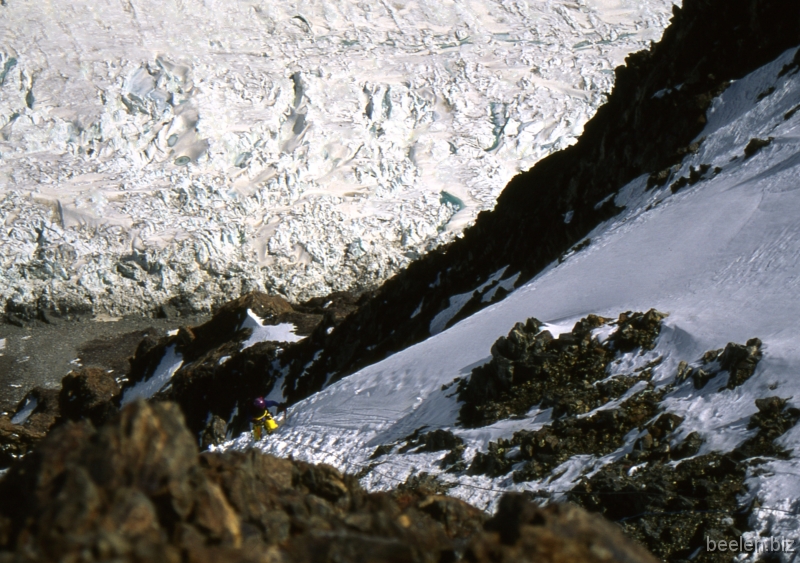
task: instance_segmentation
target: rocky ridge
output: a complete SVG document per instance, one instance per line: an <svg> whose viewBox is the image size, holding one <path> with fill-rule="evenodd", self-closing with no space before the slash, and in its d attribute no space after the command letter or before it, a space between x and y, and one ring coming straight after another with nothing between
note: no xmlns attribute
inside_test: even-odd
<svg viewBox="0 0 800 563"><path fill-rule="evenodd" d="M447 313L443 328L502 298L511 289L527 281L551 263L591 243L585 238L594 227L618 212L613 195L631 180L644 174L662 177L664 183L674 181L674 166L699 149L696 139L706 122L706 112L714 98L730 84L798 43L800 25L794 5L789 0L749 0L732 4L719 0L686 0L681 8L674 7L674 16L662 39L649 50L633 54L616 71L615 86L606 103L586 125L578 143L546 158L508 183L492 212L481 212L474 226L467 229L462 238L415 261L387 282L319 345L289 367L287 396L293 403L318 389L321 382L332 382L429 336L440 323L438 316Z"/></svg>
<svg viewBox="0 0 800 563"><path fill-rule="evenodd" d="M577 322L573 330L554 340L535 318L519 324L506 336L495 343L490 363L475 369L470 379L460 385L461 397L467 400L462 408L462 423L477 427L526 412L533 406L552 408L551 421L536 430L522 430L490 443L486 452L478 451L468 465L463 461L449 469L496 478L510 474L514 482L556 480L555 470L577 455L608 459L565 494L571 501L620 523L624 530L666 561L731 561L735 554L703 551L706 538L717 540L751 530L750 514L759 508L746 483L747 477L768 459L787 459L790 453L774 442L800 421L800 410L787 406L787 400L774 396L755 399L757 410L746 426L756 434L731 451L700 454L704 439L696 432L683 432L683 417L663 410L662 402L667 395L688 384L698 392L714 380L720 391L738 388L753 375L762 356L760 339L752 338L745 345L730 343L723 349L711 350L691 364L681 360L674 376L656 385L651 381L653 369L662 362L659 356L629 375L606 376L617 351L639 354L654 348L664 315L652 310L645 313L623 313L615 323L617 328L602 342L593 332L607 320L592 316ZM454 447L441 463L447 468L447 460L461 459L461 452ZM557 396L561 402L548 401L548 396Z"/></svg>
<svg viewBox="0 0 800 563"><path fill-rule="evenodd" d="M441 495L422 484L408 485L388 493L366 493L355 478L326 465L313 465L256 453L198 453L194 436L184 427L179 407L171 403L149 404L137 401L125 407L111 422L96 429L88 422L70 423L58 428L27 457L14 465L0 483L0 561L121 561L178 562L253 561L274 563L305 562L518 562L529 561L654 563L655 559L642 548L624 538L614 526L573 506L555 505L542 509L519 496L507 496L492 518L460 500Z"/></svg>
<svg viewBox="0 0 800 563"><path fill-rule="evenodd" d="M206 447L220 442L249 428L249 404L253 397L268 395L278 380L280 364L317 342L322 334L337 324L358 306L358 297L346 292L293 306L282 298L259 293L248 294L221 307L209 321L195 326L183 326L173 334L153 333L140 341L133 356L122 359L113 354L103 354L100 363L117 367L122 361L128 365L126 370L91 367L74 370L61 380L59 389L36 388L30 391L11 413L0 416L0 469L7 467L15 459L24 455L53 427L69 421L88 419L95 425L104 423L116 414L131 390L152 380L169 350L173 350L181 359L181 365L168 380L152 391L157 401L170 400L179 404L189 427ZM267 326L290 325L301 340L295 343L259 341L246 345L254 330L253 326L244 326L249 314L255 315Z"/></svg>
<svg viewBox="0 0 800 563"><path fill-rule="evenodd" d="M635 348L651 350L660 331L661 321L666 315L650 309L647 313L623 313L613 325L617 326L605 343L601 343L592 330L607 324L608 320L592 315L578 322L571 331L555 338L535 319L530 319L524 324L518 323L507 336L499 339L492 348L492 361L475 369L469 378L459 383L459 399L464 402L460 412L460 422L466 427L483 426L504 418L522 415L536 404L544 408L553 407L553 418L586 413L622 395L637 382L648 378L649 372L645 370L631 376L607 378L608 367L617 351L628 352Z"/></svg>

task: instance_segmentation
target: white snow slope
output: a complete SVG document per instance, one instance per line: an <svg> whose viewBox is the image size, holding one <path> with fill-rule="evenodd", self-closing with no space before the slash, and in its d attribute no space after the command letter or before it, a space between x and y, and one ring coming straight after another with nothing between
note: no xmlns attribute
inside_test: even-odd
<svg viewBox="0 0 800 563"><path fill-rule="evenodd" d="M253 289L269 289L296 300L384 280L415 257L457 235L482 209L490 208L511 176L553 151L572 143L613 84L613 70L628 54L659 38L668 21L674 0L486 0L330 1L206 0L91 2L7 2L0 6L0 272L0 303L29 304L65 301L113 314L148 310L178 294L199 310Z"/></svg>
<svg viewBox="0 0 800 563"><path fill-rule="evenodd" d="M691 381L678 386L661 404L665 409L685 417L682 432L698 431L706 441L700 453L729 450L750 437L746 422L756 410L754 398L779 395L800 408L800 321L800 112L789 114L800 106L800 73L778 78L779 70L794 56L794 50L731 86L711 107L700 152L690 157L664 188L645 192L646 177L635 180L617 194L617 201L626 211L591 232L591 246L560 264L555 264L502 301L471 316L447 330L344 379L295 406L286 424L273 436L254 445L249 433L227 444L226 448L251 448L330 464L355 472L365 466L376 446L406 436L421 426L451 428L468 443L466 460L492 440L521 428L534 429L547 421L550 413L533 410L526 419L500 422L474 431L455 428L458 405L449 384L489 359L491 345L517 322L533 316L550 323L554 334L569 329L575 321L589 313L612 316L627 310L657 309L669 313L654 351L638 357L622 357L621 363L642 364L660 355L665 359L654 371L653 381L660 386L674 381L679 360L698 361L703 352L757 336L764 341L764 355L754 376L737 389L717 391L719 384L695 390ZM491 508L502 490L539 489L552 492L567 490L578 477L623 454L624 449L602 459L579 455L553 472L567 471L553 481L512 484L510 477L497 479L439 474L441 480L460 483L450 492L480 506ZM757 495L763 507L796 512L800 496L800 461L768 461L748 481L751 495ZM362 480L371 489L391 488L415 472L441 473L434 463L443 453L386 455ZM764 508L756 512L755 530L795 538L800 524L796 517ZM672 195L668 184L703 163L723 170ZM772 143L747 160L742 153L752 137L773 138ZM800 428L793 428L779 442L800 455ZM773 85L776 91L759 102L756 97Z"/></svg>

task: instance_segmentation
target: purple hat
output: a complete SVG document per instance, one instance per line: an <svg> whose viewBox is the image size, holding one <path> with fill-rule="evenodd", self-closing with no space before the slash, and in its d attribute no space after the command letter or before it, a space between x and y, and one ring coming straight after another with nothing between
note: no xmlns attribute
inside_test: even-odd
<svg viewBox="0 0 800 563"><path fill-rule="evenodd" d="M254 408L262 411L266 409L266 405L265 401L263 397L259 397L254 400L253 405Z"/></svg>

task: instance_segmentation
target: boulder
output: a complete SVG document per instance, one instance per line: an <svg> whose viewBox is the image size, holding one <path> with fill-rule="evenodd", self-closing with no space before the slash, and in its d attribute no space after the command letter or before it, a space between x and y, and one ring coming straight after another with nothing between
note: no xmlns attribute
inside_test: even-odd
<svg viewBox="0 0 800 563"><path fill-rule="evenodd" d="M62 379L62 386L59 395L59 405L61 414L64 418L75 421L85 418L89 419L94 425L99 425L109 420L119 411L113 400L119 396L121 389L115 378L105 370L96 368L85 368L70 373Z"/></svg>

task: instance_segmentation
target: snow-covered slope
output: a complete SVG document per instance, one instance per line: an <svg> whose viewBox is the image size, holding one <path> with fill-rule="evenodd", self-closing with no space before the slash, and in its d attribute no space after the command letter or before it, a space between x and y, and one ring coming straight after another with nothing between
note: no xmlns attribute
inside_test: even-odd
<svg viewBox="0 0 800 563"><path fill-rule="evenodd" d="M0 300L16 307L66 305L116 312L147 311L179 294L189 307L202 308L254 288L267 288L297 299L381 281L418 255L456 235L480 210L490 208L509 178L546 155L573 142L613 84L613 69L627 54L660 37L674 0L597 0L526 2L499 0L460 2L222 2L128 0L119 3L7 2L0 6L0 217Z"/></svg>
<svg viewBox="0 0 800 563"><path fill-rule="evenodd" d="M468 430L457 427L458 405L452 381L491 359L490 346L517 323L535 315L555 334L569 330L577 319L592 313L614 317L622 311L656 309L668 313L654 350L642 356L619 358L631 369L661 356L663 361L652 370L655 388L676 384L661 402L662 409L685 417L679 433L698 432L705 441L699 453L727 452L754 435L746 423L757 410L754 399L768 396L787 397L791 406L800 406L800 385L795 372L800 360L800 228L797 211L800 207L800 78L793 48L771 63L733 84L712 104L697 152L689 155L663 186L647 190L647 177L638 178L616 193L615 202L626 210L595 229L586 248L554 264L506 298L425 341L351 375L294 406L286 423L275 435L254 445L248 433L227 444L225 448L258 448L273 453L326 462L360 474L368 488L388 488L421 471L437 474L440 453L392 453L370 461L376 447L405 437L418 429L450 428L467 443L467 460L491 441L520 429L536 429L549 421L549 412L534 409L521 419L501 421L487 427ZM768 460L748 474L748 486L764 508L753 512L753 530L791 537L796 527L795 509L799 491L800 460ZM679 362L697 362L705 351L757 337L763 341L763 356L754 375L738 388L720 389L718 384L696 389L690 381L676 382ZM583 474L588 474L630 450L635 434L618 453L606 457L578 456L563 465L555 478L514 484L511 479L440 473L440 480L458 483L450 492L480 506L491 507L502 490L566 490ZM778 443L800 455L800 428L791 428Z"/></svg>

